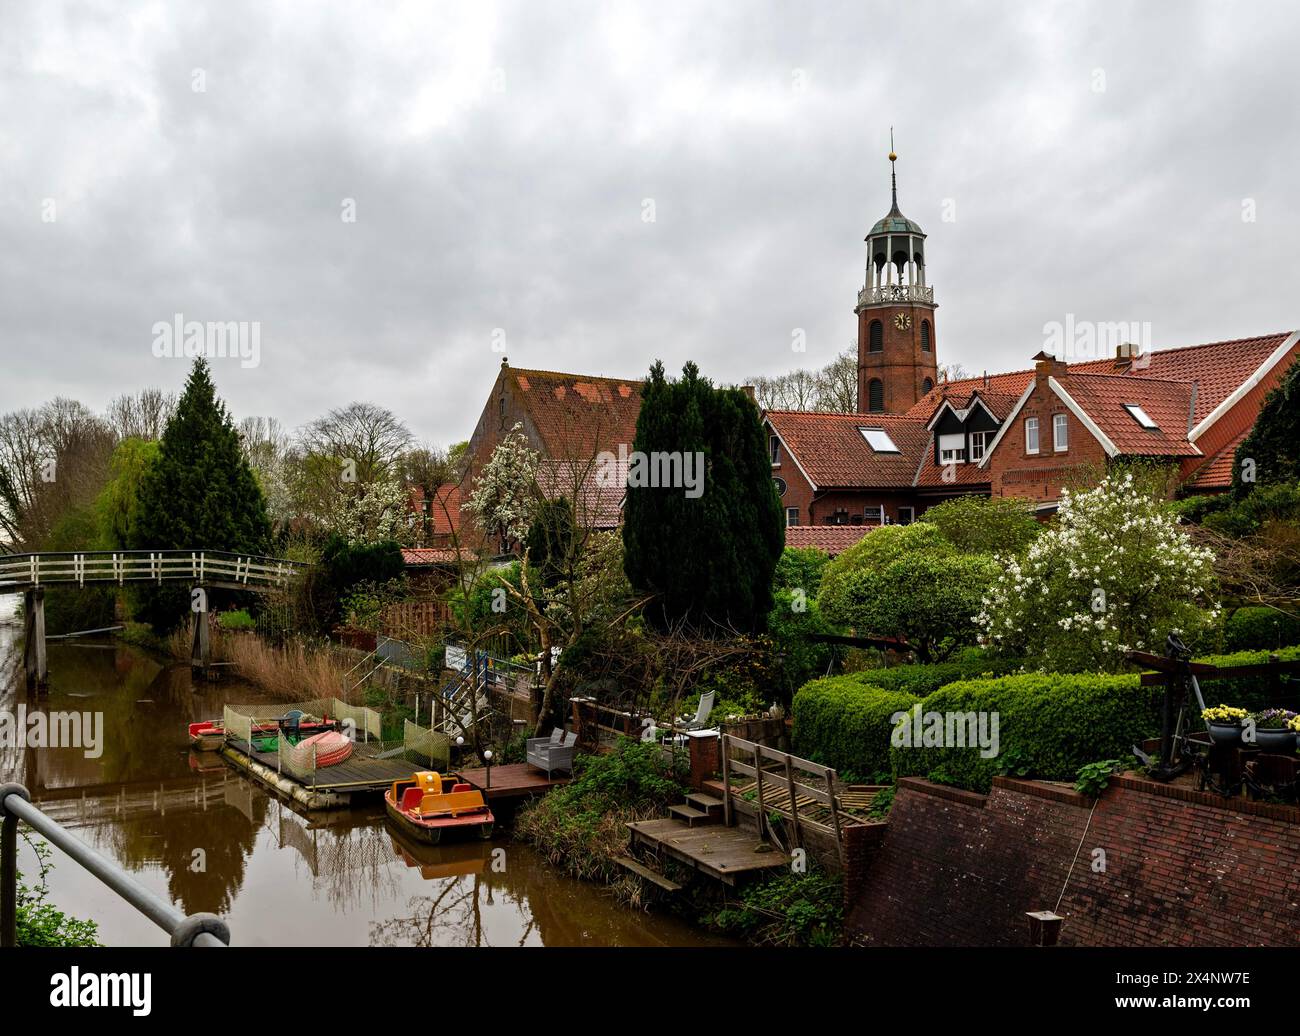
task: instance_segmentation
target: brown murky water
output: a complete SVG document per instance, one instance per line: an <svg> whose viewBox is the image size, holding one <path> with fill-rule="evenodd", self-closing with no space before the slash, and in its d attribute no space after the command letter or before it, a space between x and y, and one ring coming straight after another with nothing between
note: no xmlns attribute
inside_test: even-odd
<svg viewBox="0 0 1300 1036"><path fill-rule="evenodd" d="M307 819L229 768L217 757L190 753L185 732L188 722L220 715L223 703L263 701L261 694L235 681L192 684L187 666L166 667L137 650L103 641L50 642L50 689L37 701L23 687L21 628L9 623L13 600L0 598L0 709L13 716L24 703L31 710L102 713L102 754L89 759L84 748L0 747L0 779L24 782L43 809L186 912L211 911L228 918L236 945L634 946L727 945L675 918L625 909L597 887L558 875L527 848L505 840L427 847L408 842L386 825L381 804ZM100 940L109 945L164 945L163 932L58 852L49 882L57 907L100 924ZM20 846L20 869L32 871L30 850ZM494 868L493 849L504 849L504 872Z"/></svg>

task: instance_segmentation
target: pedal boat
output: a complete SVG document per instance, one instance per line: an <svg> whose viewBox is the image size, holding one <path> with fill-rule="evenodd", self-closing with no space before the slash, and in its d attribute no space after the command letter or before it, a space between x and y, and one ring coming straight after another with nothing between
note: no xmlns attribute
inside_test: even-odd
<svg viewBox="0 0 1300 1036"><path fill-rule="evenodd" d="M292 712L276 721L257 724L253 728L253 736L263 738L275 736L283 731L298 735L336 729L339 724L327 717L323 719L304 719L301 712ZM198 751L219 751L225 744L224 719L213 719L188 724L188 734L191 747Z"/></svg>
<svg viewBox="0 0 1300 1036"><path fill-rule="evenodd" d="M438 844L446 831L459 832L485 839L493 834L494 818L481 792L455 774L444 775L429 771L419 771L406 780L395 781L385 793L386 811L400 830L419 841L431 845Z"/></svg>

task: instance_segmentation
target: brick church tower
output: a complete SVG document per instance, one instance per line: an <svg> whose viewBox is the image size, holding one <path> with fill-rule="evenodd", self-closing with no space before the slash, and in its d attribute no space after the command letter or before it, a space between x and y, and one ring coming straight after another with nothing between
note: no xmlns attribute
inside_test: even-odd
<svg viewBox="0 0 1300 1036"><path fill-rule="evenodd" d="M891 211L874 225L866 238L867 252L865 287L860 291L855 311L859 316L857 398L858 412L903 413L933 388L937 381L934 291L926 282L924 244L926 236L917 224L903 216L898 206L895 170L896 154L890 150L892 203Z"/></svg>

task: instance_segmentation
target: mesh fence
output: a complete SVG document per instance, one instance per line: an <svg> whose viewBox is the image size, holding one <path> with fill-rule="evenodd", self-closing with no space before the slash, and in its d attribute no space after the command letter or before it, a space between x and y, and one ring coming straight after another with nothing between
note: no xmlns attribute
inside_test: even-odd
<svg viewBox="0 0 1300 1036"><path fill-rule="evenodd" d="M401 739L383 740L382 716L373 709L348 704L336 698L289 703L226 706L223 715L227 736L242 741L255 753L275 753L277 770L308 784L316 783L316 775L332 766L356 760L398 759L422 766L448 767L450 760L450 739L444 734L405 720ZM291 712L301 713L298 723L311 731L311 723L327 720L342 723L350 745L345 753L334 746L306 742L306 734L296 743L281 732L280 721Z"/></svg>

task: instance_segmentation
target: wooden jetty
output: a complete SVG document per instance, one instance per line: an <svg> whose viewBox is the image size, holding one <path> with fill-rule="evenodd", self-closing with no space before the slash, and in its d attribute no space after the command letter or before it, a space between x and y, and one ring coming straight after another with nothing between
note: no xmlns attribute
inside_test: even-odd
<svg viewBox="0 0 1300 1036"><path fill-rule="evenodd" d="M488 801L511 800L523 799L545 794L554 788L568 784L571 777L550 777L526 763L517 763L491 766L489 775L489 768L457 769L464 779L482 793Z"/></svg>
<svg viewBox="0 0 1300 1036"><path fill-rule="evenodd" d="M693 826L675 818L664 818L628 823L632 847L644 846L653 854L663 854L730 885L735 885L739 879L771 870L789 869L791 858L760 838L757 832L738 827L727 827L717 823Z"/></svg>

